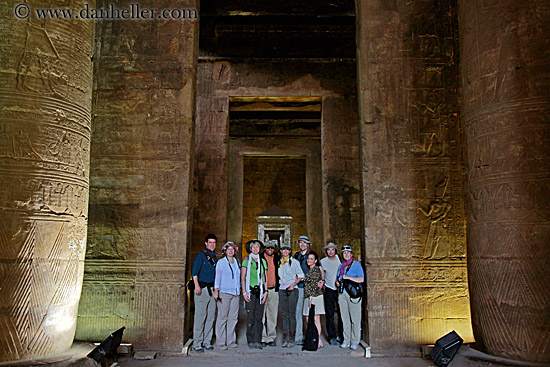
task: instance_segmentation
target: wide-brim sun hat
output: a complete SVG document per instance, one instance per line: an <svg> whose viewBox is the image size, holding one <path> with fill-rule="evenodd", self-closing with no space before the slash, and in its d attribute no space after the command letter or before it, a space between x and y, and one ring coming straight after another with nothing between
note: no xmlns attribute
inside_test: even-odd
<svg viewBox="0 0 550 367"><path fill-rule="evenodd" d="M226 251L229 247L233 247L235 251L235 253L238 253L239 249L237 245L231 241L227 241L222 248L222 253L226 254L225 253Z"/></svg>
<svg viewBox="0 0 550 367"><path fill-rule="evenodd" d="M302 241L303 241L310 245L311 245L312 242L310 241L308 236L302 235L302 237L301 235L297 241L297 246L301 240Z"/></svg>
<svg viewBox="0 0 550 367"><path fill-rule="evenodd" d="M257 239L253 239L253 240L248 241L245 246L246 249L248 253L251 253L251 245L256 243L260 245L260 251L262 251L263 250L265 246L264 246L263 242Z"/></svg>
<svg viewBox="0 0 550 367"><path fill-rule="evenodd" d="M331 248L336 250L336 254L338 252L338 248L336 244L332 242L328 242L330 243L327 243L327 245L323 247L322 251L326 254L327 250L327 249Z"/></svg>

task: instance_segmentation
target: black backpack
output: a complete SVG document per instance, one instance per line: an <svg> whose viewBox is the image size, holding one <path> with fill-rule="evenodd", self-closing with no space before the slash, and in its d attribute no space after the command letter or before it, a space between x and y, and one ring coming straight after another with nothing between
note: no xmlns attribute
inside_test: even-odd
<svg viewBox="0 0 550 367"><path fill-rule="evenodd" d="M304 351L317 351L319 342L319 334L314 320L315 314L315 305L310 306L308 322L304 342L302 349Z"/></svg>

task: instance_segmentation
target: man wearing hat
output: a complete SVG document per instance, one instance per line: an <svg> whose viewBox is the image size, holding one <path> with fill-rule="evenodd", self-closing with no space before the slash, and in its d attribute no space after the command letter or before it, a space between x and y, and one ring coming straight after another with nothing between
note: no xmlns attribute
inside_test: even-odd
<svg viewBox="0 0 550 367"><path fill-rule="evenodd" d="M296 322L295 343L298 345L303 345L303 315L304 291L303 287L304 287L303 281L298 284L298 290L299 292L298 297L296 317ZM306 234L299 237L297 244L298 248L301 250L295 253L294 258L298 260L304 275L309 271L309 267L307 265L307 258L309 253L309 249L311 242Z"/></svg>
<svg viewBox="0 0 550 367"><path fill-rule="evenodd" d="M267 264L267 299L264 307L263 320L262 344L269 346L276 346L276 329L278 314L279 293L278 295L279 285L278 267L279 257L277 253L276 254L277 240L270 240L265 243L265 249L262 255Z"/></svg>
<svg viewBox="0 0 550 367"><path fill-rule="evenodd" d="M340 312L336 307L338 303L338 290L336 286L337 273L341 262L337 255L337 245L333 242L328 242L323 251L327 256L320 260L322 268L325 272L325 289L323 297L325 308L326 328L328 339L331 345L338 345L342 340L343 327ZM335 326L334 317L336 312L338 315L338 331Z"/></svg>

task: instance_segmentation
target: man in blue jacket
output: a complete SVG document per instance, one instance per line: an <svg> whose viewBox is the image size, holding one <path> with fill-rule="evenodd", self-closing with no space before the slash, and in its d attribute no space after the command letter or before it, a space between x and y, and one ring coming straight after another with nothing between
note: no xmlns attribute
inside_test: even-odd
<svg viewBox="0 0 550 367"><path fill-rule="evenodd" d="M205 238L205 249L196 255L193 264L192 273L192 277L194 284L194 301L195 305L193 339L193 347L196 352L203 353L204 349L209 350L213 350L212 342L213 328L216 311L216 301L213 296L212 290L214 285L215 275L215 265L217 261L215 252L217 237L213 234L208 234Z"/></svg>

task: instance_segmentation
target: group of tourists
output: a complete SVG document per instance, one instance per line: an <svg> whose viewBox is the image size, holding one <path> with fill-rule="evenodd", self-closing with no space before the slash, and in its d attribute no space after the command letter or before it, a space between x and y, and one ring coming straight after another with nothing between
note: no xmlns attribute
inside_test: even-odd
<svg viewBox="0 0 550 367"><path fill-rule="evenodd" d="M233 242L226 242L222 248L222 257L219 261L215 252L217 239L215 235L209 233L205 238L205 249L194 258L190 287L194 293L195 308L193 338L193 348L196 353L214 349L211 343L217 311L217 320L215 325L216 343L221 350L237 347L235 331L238 319L240 296L244 298L247 317L246 335L249 348L261 349L267 346L276 346L276 331L278 316L281 315L283 334L282 347L291 348L304 343L303 316L308 324L311 309L314 305L314 323L321 336L321 315L325 314L327 338L330 344L354 350L358 348L361 324L361 298L346 290L364 282L364 273L361 264L354 259L352 248L346 245L341 248L341 259L337 256L338 248L335 243L329 242L323 249L325 256L320 260L317 253L309 249L312 243L307 236L300 236L297 242L299 249L293 257L290 244L283 242L278 250L277 241L267 241L265 245L258 239L248 241L245 246L249 254L240 265L237 256L239 249ZM318 348L325 347L318 337ZM335 315L338 315L338 325L335 324Z"/></svg>

